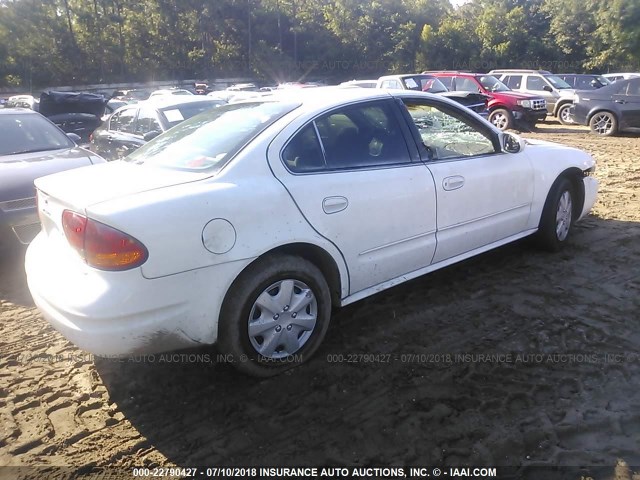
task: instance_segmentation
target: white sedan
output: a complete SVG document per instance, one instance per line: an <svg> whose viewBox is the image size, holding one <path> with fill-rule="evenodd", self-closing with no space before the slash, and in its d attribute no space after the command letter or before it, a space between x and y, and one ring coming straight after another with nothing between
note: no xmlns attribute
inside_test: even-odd
<svg viewBox="0 0 640 480"><path fill-rule="evenodd" d="M122 356L153 353L213 343L244 372L265 377L306 360L317 350L328 328L332 307L346 305L398 284L532 234L543 246L556 251L568 241L573 224L588 213L596 199L595 160L580 150L540 141L525 141L499 130L460 104L427 93L345 88L319 88L219 107L189 119L143 146L127 159L41 178L36 183L42 231L27 250L26 267L30 292L46 319L70 341L99 356Z"/></svg>

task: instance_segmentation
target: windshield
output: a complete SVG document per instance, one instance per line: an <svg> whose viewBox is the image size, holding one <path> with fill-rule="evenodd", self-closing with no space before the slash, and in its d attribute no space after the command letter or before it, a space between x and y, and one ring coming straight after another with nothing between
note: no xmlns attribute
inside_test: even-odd
<svg viewBox="0 0 640 480"><path fill-rule="evenodd" d="M485 75L483 76L476 77L483 87L490 92L495 92L510 91L512 90L495 77L491 75Z"/></svg>
<svg viewBox="0 0 640 480"><path fill-rule="evenodd" d="M554 75L546 75L545 78L557 89L570 89L573 87L559 77Z"/></svg>
<svg viewBox="0 0 640 480"><path fill-rule="evenodd" d="M266 128L284 115L297 108L299 104L275 102L252 102L226 105L199 114L162 134L128 156L124 160L129 162L189 171L199 171L220 168L248 142Z"/></svg>
<svg viewBox="0 0 640 480"><path fill-rule="evenodd" d="M48 120L38 114L8 114L6 115L0 115L0 155L9 155L23 153L29 153L41 151L65 149L74 147L75 145L66 135Z"/></svg>
<svg viewBox="0 0 640 480"><path fill-rule="evenodd" d="M212 99L199 102L193 102L180 104L167 107L162 109L162 113L165 117L170 128L180 123L185 120L205 111L219 106L225 103L221 100Z"/></svg>
<svg viewBox="0 0 640 480"><path fill-rule="evenodd" d="M406 89L416 91L420 91L432 93L438 93L447 92L448 90L442 82L435 77L424 75L416 75L414 76L401 78L405 88Z"/></svg>

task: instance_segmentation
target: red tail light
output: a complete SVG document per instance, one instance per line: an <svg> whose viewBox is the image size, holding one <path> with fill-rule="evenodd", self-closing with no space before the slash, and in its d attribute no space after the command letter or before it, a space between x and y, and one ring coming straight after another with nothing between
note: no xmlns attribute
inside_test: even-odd
<svg viewBox="0 0 640 480"><path fill-rule="evenodd" d="M136 239L125 233L72 211L64 210L62 217L63 230L70 244L78 252L88 265L99 269L113 271L125 270L137 267L143 264L148 259L148 252L145 246Z"/></svg>

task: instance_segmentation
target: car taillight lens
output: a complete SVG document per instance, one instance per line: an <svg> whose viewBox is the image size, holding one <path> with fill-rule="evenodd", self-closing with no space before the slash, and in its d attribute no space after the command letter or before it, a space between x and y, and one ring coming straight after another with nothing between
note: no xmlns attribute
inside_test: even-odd
<svg viewBox="0 0 640 480"><path fill-rule="evenodd" d="M143 264L148 259L148 252L145 246L136 239L125 233L72 211L64 210L62 217L63 230L70 244L81 256L89 266L99 269L113 271L125 270L137 267Z"/></svg>

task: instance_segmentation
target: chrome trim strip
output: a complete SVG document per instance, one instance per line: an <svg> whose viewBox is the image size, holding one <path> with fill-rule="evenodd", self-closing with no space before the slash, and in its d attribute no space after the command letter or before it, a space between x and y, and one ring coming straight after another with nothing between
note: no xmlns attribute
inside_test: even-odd
<svg viewBox="0 0 640 480"><path fill-rule="evenodd" d="M530 203L525 203L499 212L486 215L482 217L476 218L455 224L446 227L438 228L438 232L444 231L461 226L462 226L493 217L512 211L526 207L530 207Z"/></svg>
<svg viewBox="0 0 640 480"><path fill-rule="evenodd" d="M358 254L360 256L368 254L377 251L390 247L403 243L416 239L434 234L438 231L434 229L434 230L423 233L418 234L407 238L398 240L387 244L369 249Z"/></svg>

